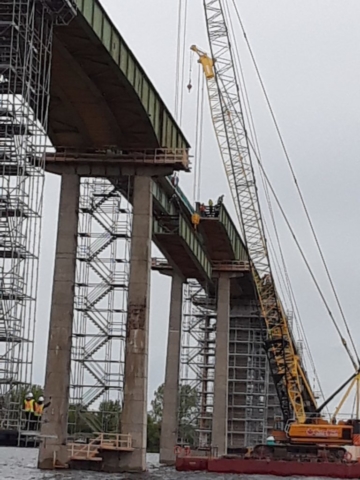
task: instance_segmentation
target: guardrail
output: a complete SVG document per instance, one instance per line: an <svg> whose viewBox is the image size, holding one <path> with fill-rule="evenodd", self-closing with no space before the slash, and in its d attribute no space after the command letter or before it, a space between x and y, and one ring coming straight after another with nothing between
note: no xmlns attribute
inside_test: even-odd
<svg viewBox="0 0 360 480"><path fill-rule="evenodd" d="M97 438L100 443L100 448L104 449L125 450L132 450L132 438L130 434L121 434L101 433Z"/></svg>
<svg viewBox="0 0 360 480"><path fill-rule="evenodd" d="M91 163L96 162L126 162L146 164L178 165L182 165L187 171L190 166L189 153L188 149L158 149L132 150L120 151L110 148L102 150L84 151L63 147L57 147L57 151L47 151L46 158L46 162L87 162Z"/></svg>
<svg viewBox="0 0 360 480"><path fill-rule="evenodd" d="M88 460L95 459L99 453L98 446L94 445L95 439L89 443L84 445L75 443L68 444L68 453L71 460Z"/></svg>
<svg viewBox="0 0 360 480"><path fill-rule="evenodd" d="M238 261L234 260L236 261L214 261L212 264L213 270L216 271L239 272L240 271L250 271L250 263L248 262L242 261Z"/></svg>

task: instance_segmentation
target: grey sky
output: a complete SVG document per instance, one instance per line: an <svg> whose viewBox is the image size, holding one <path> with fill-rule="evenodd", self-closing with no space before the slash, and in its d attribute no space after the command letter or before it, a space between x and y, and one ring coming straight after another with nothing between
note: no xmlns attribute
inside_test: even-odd
<svg viewBox="0 0 360 480"><path fill-rule="evenodd" d="M359 338L358 302L360 279L359 221L360 139L360 31L359 27L360 5L356 0L271 0L238 0L245 26L283 134L296 172L353 332ZM171 110L174 104L177 14L178 2L174 0L101 0L114 22ZM323 387L328 394L352 373L351 367L305 269L283 224L279 221L282 242L303 322ZM252 106L264 163L268 173L315 270L320 273L320 266L278 142L240 35L238 34L241 53L244 59ZM40 275L35 380L42 383L44 369L46 329L49 321L51 280L54 251L59 182L57 178L47 176ZM163 381L169 304L169 280L153 273L152 278L149 394ZM201 187L202 200L206 201L224 192L227 207L231 200L206 105ZM202 2L191 0L189 4L188 30L186 52L192 43L208 51ZM196 94L195 87L190 95L185 91L183 130L194 145ZM193 175L182 174L181 185L191 199ZM192 84L196 85L198 67L194 63ZM189 58L187 53L185 84L188 80ZM324 289L328 292L323 274L318 274Z"/></svg>

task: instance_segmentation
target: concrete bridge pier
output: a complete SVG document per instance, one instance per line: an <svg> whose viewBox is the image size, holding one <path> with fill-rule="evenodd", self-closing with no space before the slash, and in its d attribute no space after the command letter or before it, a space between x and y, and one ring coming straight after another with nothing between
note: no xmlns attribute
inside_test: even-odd
<svg viewBox="0 0 360 480"><path fill-rule="evenodd" d="M179 380L180 357L181 343L182 308L183 296L183 280L178 274L174 272L172 278L168 340L167 349L166 368L164 390L164 399L162 425L160 443L160 463L172 466L175 462L175 456L174 449L177 443L178 414Z"/></svg>
<svg viewBox="0 0 360 480"><path fill-rule="evenodd" d="M119 471L135 472L146 471L147 419L148 354L149 346L149 316L150 294L151 261L152 219L152 180L150 176L134 176L133 220L131 244L130 275L128 298L128 310L125 364L124 393L123 411L121 417L121 434L131 434L134 451L130 453L122 453L119 460Z"/></svg>
<svg viewBox="0 0 360 480"><path fill-rule="evenodd" d="M45 395L46 401L51 400L51 405L44 411L41 433L44 439L39 448L38 468L43 469L53 469L56 464L65 465L68 459L68 454L66 445L70 378L71 353L76 262L78 219L78 212L80 189L80 177L74 173L67 173L62 175L55 265L52 298L45 382Z"/></svg>
<svg viewBox="0 0 360 480"><path fill-rule="evenodd" d="M228 376L229 354L230 305L230 278L228 274L224 272L219 274L218 284L217 307L216 339L215 360L214 395L213 417L212 424L212 445L218 449L218 455L223 455L227 453L227 432L228 410Z"/></svg>

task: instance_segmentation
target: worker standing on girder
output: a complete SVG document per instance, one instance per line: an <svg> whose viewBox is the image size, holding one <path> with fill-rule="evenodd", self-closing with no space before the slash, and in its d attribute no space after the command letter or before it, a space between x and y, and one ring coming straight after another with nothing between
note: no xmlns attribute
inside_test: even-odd
<svg viewBox="0 0 360 480"><path fill-rule="evenodd" d="M197 230L197 226L199 225L200 221L200 217L198 213L193 213L191 219L193 225L195 230Z"/></svg>
<svg viewBox="0 0 360 480"><path fill-rule="evenodd" d="M209 207L209 213L212 218L213 215L213 203L212 199L209 199L208 203Z"/></svg>
<svg viewBox="0 0 360 480"><path fill-rule="evenodd" d="M175 173L174 172L171 178L171 182L175 189L176 189L179 183L179 176Z"/></svg>

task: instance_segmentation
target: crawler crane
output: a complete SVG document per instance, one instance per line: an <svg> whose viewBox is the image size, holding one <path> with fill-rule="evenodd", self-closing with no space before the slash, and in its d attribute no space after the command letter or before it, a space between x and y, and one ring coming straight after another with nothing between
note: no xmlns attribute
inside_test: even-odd
<svg viewBox="0 0 360 480"><path fill-rule="evenodd" d="M276 446L258 445L251 452L252 458L302 459L323 458L332 461L342 460L346 454L345 445L360 445L360 425L358 408L356 419L336 423L337 410L335 415L329 422L320 415L324 407L344 388L348 387L344 397L339 406L340 408L355 385L357 389L357 403L360 403L360 378L359 367L345 344L356 372L322 405L318 406L295 342L274 283L258 196L249 140L246 130L240 93L234 62L233 54L221 0L203 0L211 52L210 56L195 46L190 47L198 55L206 80L209 100L214 128L244 240L248 253L260 308L265 325L266 336L264 343L281 408L284 428L280 431L275 432Z"/></svg>

